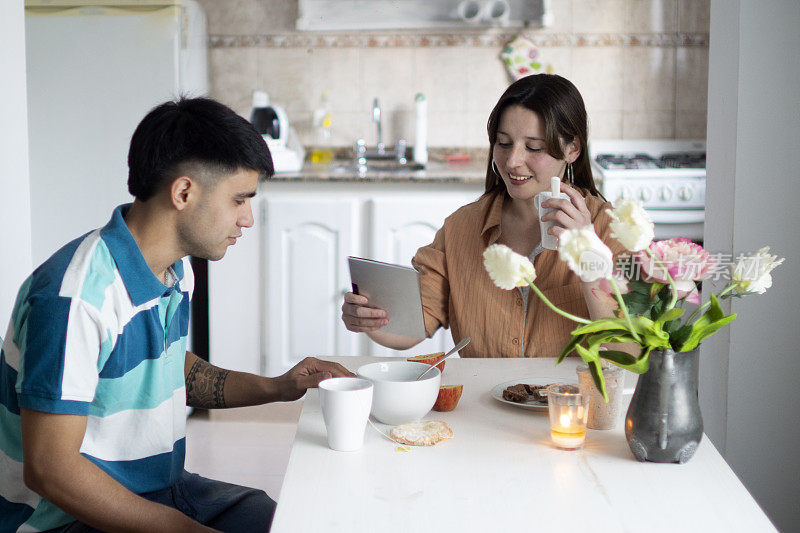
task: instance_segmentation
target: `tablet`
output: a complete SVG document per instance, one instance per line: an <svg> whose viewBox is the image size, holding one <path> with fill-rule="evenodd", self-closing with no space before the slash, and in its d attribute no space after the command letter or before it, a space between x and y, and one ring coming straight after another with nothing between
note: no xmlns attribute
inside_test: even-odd
<svg viewBox="0 0 800 533"><path fill-rule="evenodd" d="M368 297L370 306L385 309L390 323L379 331L417 338L426 338L420 291L418 272L414 268L349 256L348 260L353 293Z"/></svg>

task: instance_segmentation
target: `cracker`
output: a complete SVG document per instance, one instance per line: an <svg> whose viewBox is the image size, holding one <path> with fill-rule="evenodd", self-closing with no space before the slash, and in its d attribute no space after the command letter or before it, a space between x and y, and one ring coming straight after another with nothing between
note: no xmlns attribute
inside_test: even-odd
<svg viewBox="0 0 800 533"><path fill-rule="evenodd" d="M453 432L445 422L441 421L424 421L404 424L395 427L390 431L391 438L397 442L404 444L418 446L428 446L433 445L442 440L448 439L453 437Z"/></svg>

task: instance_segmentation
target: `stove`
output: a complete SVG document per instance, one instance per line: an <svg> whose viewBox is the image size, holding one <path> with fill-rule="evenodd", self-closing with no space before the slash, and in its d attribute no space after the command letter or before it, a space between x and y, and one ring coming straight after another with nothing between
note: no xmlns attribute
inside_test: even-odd
<svg viewBox="0 0 800 533"><path fill-rule="evenodd" d="M656 239L686 237L702 243L705 201L705 141L693 140L598 140L590 143L589 152L597 186L607 200L613 202L620 198L633 198L641 201L655 223Z"/></svg>

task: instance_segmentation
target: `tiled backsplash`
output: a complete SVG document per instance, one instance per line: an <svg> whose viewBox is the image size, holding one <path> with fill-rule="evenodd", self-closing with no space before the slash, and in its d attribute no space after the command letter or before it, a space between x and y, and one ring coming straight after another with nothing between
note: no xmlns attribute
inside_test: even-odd
<svg viewBox="0 0 800 533"><path fill-rule="evenodd" d="M482 147L487 145L485 126L491 108L511 80L498 56L504 44L517 34L506 30L427 32L298 32L294 30L298 2L279 0L200 0L207 13L210 38L210 71L213 96L248 117L252 90L263 89L269 93L272 103L283 106L303 142L314 143L310 116L327 88L332 109L333 144L346 147L361 136L374 145L376 134L371 118L372 98L379 97L383 111L384 140L389 143L403 137L413 144L413 98L420 91L428 98L430 146ZM523 32L537 44L543 61L551 64L555 72L572 80L582 92L590 117L590 138L705 138L709 11L709 0L553 0L554 27Z"/></svg>

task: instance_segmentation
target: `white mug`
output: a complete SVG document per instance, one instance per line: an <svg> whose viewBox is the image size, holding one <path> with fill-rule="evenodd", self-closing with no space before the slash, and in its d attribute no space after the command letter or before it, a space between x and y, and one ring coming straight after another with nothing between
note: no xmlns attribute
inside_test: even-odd
<svg viewBox="0 0 800 533"><path fill-rule="evenodd" d="M556 225L556 220L550 220L542 223L541 219L544 215L556 209L554 208L546 208L541 206L545 201L552 198L552 194L549 190L538 194L534 198L534 204L538 212L540 220L540 231L542 248L550 250L558 250L558 238L549 233L549 229ZM565 199L570 199L566 193L560 192L558 198Z"/></svg>
<svg viewBox="0 0 800 533"><path fill-rule="evenodd" d="M323 380L318 386L321 406L327 433L328 446L332 449L338 451L354 451L359 449L363 446L364 435L372 404L373 384L368 380L358 378L342 377Z"/></svg>
<svg viewBox="0 0 800 533"><path fill-rule="evenodd" d="M507 26L510 18L510 6L506 0L490 0L485 3L482 10L482 19L487 22L500 26Z"/></svg>
<svg viewBox="0 0 800 533"><path fill-rule="evenodd" d="M459 19L468 24L476 24L480 21L481 11L481 4L476 0L462 0L457 6L457 14Z"/></svg>

